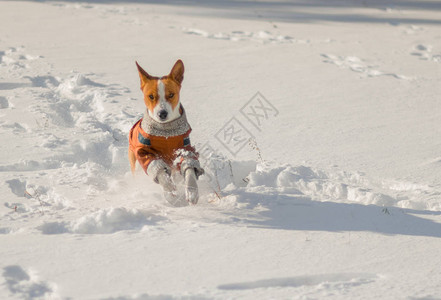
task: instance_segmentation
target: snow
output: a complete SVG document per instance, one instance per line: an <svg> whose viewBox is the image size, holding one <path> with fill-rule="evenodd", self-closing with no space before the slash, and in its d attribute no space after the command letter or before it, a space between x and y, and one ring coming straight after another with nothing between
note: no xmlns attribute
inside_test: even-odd
<svg viewBox="0 0 441 300"><path fill-rule="evenodd" d="M441 297L440 255L441 245L441 125L441 64L440 5L438 1L411 2L407 1L225 1L146 2L142 1L8 1L0 2L0 245L0 299L437 299ZM206 172L200 179L200 201L196 206L172 207L164 199L161 189L139 169L133 178L127 158L127 132L144 111L135 60L153 76L167 75L176 60L183 59L186 70L181 96L192 130L191 140L200 153L200 160Z"/></svg>

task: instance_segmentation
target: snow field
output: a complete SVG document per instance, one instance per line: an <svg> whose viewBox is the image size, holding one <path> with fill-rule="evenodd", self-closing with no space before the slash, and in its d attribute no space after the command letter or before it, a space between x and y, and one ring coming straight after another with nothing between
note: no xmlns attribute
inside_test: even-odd
<svg viewBox="0 0 441 300"><path fill-rule="evenodd" d="M435 98L438 92L440 47L436 23L414 25L402 18L400 9L373 3L353 10L374 23L367 27L345 14L347 8L336 6L316 24L288 24L292 17L321 16L311 8L302 7L294 15L286 14L293 6L271 6L271 2L261 3L253 10L237 4L238 12L217 11L218 2L199 7L180 7L175 5L78 3L65 1L44 3L14 2L32 22L34 8L44 7L40 14L51 17L45 32L58 32L63 27L79 39L73 44L67 35L42 34L37 40L20 31L21 25L5 24L19 34L0 38L0 138L2 142L0 165L0 299L300 299L439 298L439 253L441 190L437 173L441 167L436 136L439 113ZM204 152L201 162L207 173L199 179L201 198L197 206L172 207L165 202L160 189L139 169L133 178L127 165L127 132L144 111L132 57L146 61L149 69L158 70L182 54L188 71L182 97L193 127L192 142L201 148L207 141L219 151ZM260 131L249 126L264 157L256 158L256 149L247 144L240 154L232 157L212 136L234 115L256 88L262 91L281 112ZM104 28L112 36L108 45L93 37L93 30L82 30L81 20L94 28ZM144 30L151 39L163 38L163 51L150 51L147 38L138 39ZM229 22L215 22L204 14L220 14ZM387 18L396 23L376 23L375 18ZM429 20L434 12L417 11ZM260 13L273 18L256 21ZM379 43L369 42L378 35ZM392 52L389 45L400 45Z"/></svg>

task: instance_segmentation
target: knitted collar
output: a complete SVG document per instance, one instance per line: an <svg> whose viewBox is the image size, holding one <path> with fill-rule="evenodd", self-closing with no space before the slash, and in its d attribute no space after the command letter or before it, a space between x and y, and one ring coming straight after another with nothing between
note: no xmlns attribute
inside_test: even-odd
<svg viewBox="0 0 441 300"><path fill-rule="evenodd" d="M182 135L186 133L191 129L189 124L187 120L185 110L181 104L182 113L180 117L172 121L165 123L160 123L151 118L147 110L146 111L143 118L141 123L141 127L147 134L155 136L171 137L174 136Z"/></svg>

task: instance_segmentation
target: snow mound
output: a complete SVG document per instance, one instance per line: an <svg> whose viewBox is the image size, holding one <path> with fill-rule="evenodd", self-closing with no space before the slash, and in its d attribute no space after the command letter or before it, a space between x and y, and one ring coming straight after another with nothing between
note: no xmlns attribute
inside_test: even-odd
<svg viewBox="0 0 441 300"><path fill-rule="evenodd" d="M84 74L75 73L66 79L49 76L44 76L26 77L32 82L32 86L41 88L45 91L41 94L41 101L37 104L33 106L33 111L42 113L47 118L55 125L67 128L77 127L91 131L110 130L104 121L106 116L103 105L107 98L114 96L110 88L108 91L104 89L105 85L100 84L93 81Z"/></svg>
<svg viewBox="0 0 441 300"><path fill-rule="evenodd" d="M7 98L6 98L2 96L0 96L0 109L4 109L9 108L10 104Z"/></svg>
<svg viewBox="0 0 441 300"><path fill-rule="evenodd" d="M18 196L19 197L25 197L26 185L26 181L22 181L18 179L14 179L10 180L7 180L6 183L9 187L12 193Z"/></svg>
<svg viewBox="0 0 441 300"><path fill-rule="evenodd" d="M0 122L0 128L12 131L14 133L25 133L29 130L24 126L16 122Z"/></svg>
<svg viewBox="0 0 441 300"><path fill-rule="evenodd" d="M333 174L303 166L283 166L276 168L269 168L261 167L254 172L250 173L248 186L253 187L264 186L276 189L282 192L298 193L309 196L314 200L325 201L350 201L365 204L373 204L383 206L390 206L396 204L396 200L389 196L375 191L364 186L364 180L360 175L344 174Z"/></svg>
<svg viewBox="0 0 441 300"><path fill-rule="evenodd" d="M27 299L58 299L59 297L56 292L56 285L52 283L44 281L39 280L38 276L32 271L25 270L21 266L17 265L10 265L3 268L3 276L6 286L10 292L12 294L20 298Z"/></svg>
<svg viewBox="0 0 441 300"><path fill-rule="evenodd" d="M79 234L108 234L128 230L137 230L147 225L152 225L162 219L162 218L154 214L140 211L136 209L128 209L120 207L122 208L112 208L100 210L96 212L82 217L76 220L69 222L52 222L44 224L38 228L44 234L78 233Z"/></svg>
<svg viewBox="0 0 441 300"><path fill-rule="evenodd" d="M419 58L420 60L437 62L437 63L441 62L441 54L432 54L433 48L434 47L430 45L418 44L414 47L414 51L410 53L410 54Z"/></svg>
<svg viewBox="0 0 441 300"><path fill-rule="evenodd" d="M21 55L21 51L23 47L10 47L5 51L0 51L0 66L9 68L10 69L14 70L24 68L28 67L27 66L25 61L30 60L34 59L34 58L30 56L25 56Z"/></svg>
<svg viewBox="0 0 441 300"><path fill-rule="evenodd" d="M287 287L313 286L323 284L337 284L350 286L354 286L374 282L378 277L377 275L360 273L361 274L343 273L338 274L327 274L303 276L288 278L277 278L254 281L255 282L247 282L221 285L217 288L224 290L242 290L262 288Z"/></svg>
<svg viewBox="0 0 441 300"><path fill-rule="evenodd" d="M204 30L199 29L195 28L182 28L182 31L187 34L199 36L211 39L223 40L234 41L252 41L266 44L267 43L275 43L279 44L286 43L297 43L306 44L310 42L303 40L298 40L290 36L285 35L281 35L275 34L271 32L263 30L255 32L251 32L247 31L237 30L229 32L223 32L211 33Z"/></svg>
<svg viewBox="0 0 441 300"><path fill-rule="evenodd" d="M18 202L5 202L4 206L11 210L11 213L28 215L26 214L34 214L43 215L47 212L55 210L58 211L72 208L72 202L48 186L32 184L25 180L17 179L6 180L5 183L9 188L11 193L17 197Z"/></svg>
<svg viewBox="0 0 441 300"><path fill-rule="evenodd" d="M215 152L212 152L205 156L201 154L200 162L205 171L203 178L204 182L209 184L211 188L221 190L232 184L239 187L247 184L246 178L250 172L255 171L257 163L254 161L243 161L231 160L222 155Z"/></svg>
<svg viewBox="0 0 441 300"><path fill-rule="evenodd" d="M252 192L266 200L265 195L300 195L314 201L330 201L338 203L356 203L364 205L374 205L382 207L396 207L413 209L437 211L441 210L441 203L438 198L439 192L426 185L422 186L417 184L395 181L391 182L383 181L377 182L367 178L364 174L357 172L349 172L337 170L322 170L302 165L296 166L263 163L262 165L252 161L235 161L216 154L211 154L206 158L202 158L202 164L206 172L202 179L202 186L208 186L207 191L217 195L206 198L212 199L221 195L229 195L223 199L223 203L238 203L233 198L238 195L244 201L243 193Z"/></svg>
<svg viewBox="0 0 441 300"><path fill-rule="evenodd" d="M410 77L391 72L387 72L379 70L377 66L369 63L363 59L353 56L339 56L331 54L321 54L321 56L325 58L322 62L333 64L337 66L342 69L348 69L357 73L360 73L362 77L371 77L386 76L390 76L397 79L408 80L412 80L412 78Z"/></svg>
<svg viewBox="0 0 441 300"><path fill-rule="evenodd" d="M0 230L0 234L9 234L13 232L14 231L10 228L6 227L1 227Z"/></svg>

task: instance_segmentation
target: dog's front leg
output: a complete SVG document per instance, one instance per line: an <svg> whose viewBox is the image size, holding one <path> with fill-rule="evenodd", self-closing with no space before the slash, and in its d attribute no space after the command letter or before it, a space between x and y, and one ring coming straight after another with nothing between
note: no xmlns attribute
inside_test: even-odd
<svg viewBox="0 0 441 300"><path fill-rule="evenodd" d="M184 178L185 184L185 193L186 199L189 203L193 204L197 204L199 198L199 194L198 190L196 173L194 168L187 168L185 172Z"/></svg>
<svg viewBox="0 0 441 300"><path fill-rule="evenodd" d="M176 191L176 187L172 180L170 175L165 171L162 171L158 173L157 178L158 183L162 186L164 192L171 193L177 192Z"/></svg>
<svg viewBox="0 0 441 300"><path fill-rule="evenodd" d="M170 167L161 159L156 159L150 163L148 167L147 172L150 176L152 176L154 181L160 184L164 192L168 193L172 193L176 191L176 188L170 176L171 172Z"/></svg>
<svg viewBox="0 0 441 300"><path fill-rule="evenodd" d="M189 203L193 204L197 204L199 197L198 187L197 182L198 177L204 173L204 171L201 167L199 161L195 159L191 158L185 158L181 164L181 173L184 177L185 189L185 193L186 199Z"/></svg>

